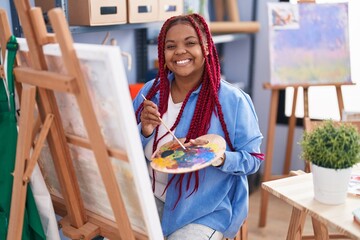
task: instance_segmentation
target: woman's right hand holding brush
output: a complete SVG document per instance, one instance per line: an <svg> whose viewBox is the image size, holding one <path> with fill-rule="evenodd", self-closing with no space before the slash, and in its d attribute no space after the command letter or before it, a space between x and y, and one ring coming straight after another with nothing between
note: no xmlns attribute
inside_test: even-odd
<svg viewBox="0 0 360 240"><path fill-rule="evenodd" d="M145 138L151 135L156 127L161 124L161 122L159 118L160 117L160 113L158 112L158 108L156 104L151 101L147 100L144 100L143 105L144 103L144 107L140 117L142 125L142 134Z"/></svg>

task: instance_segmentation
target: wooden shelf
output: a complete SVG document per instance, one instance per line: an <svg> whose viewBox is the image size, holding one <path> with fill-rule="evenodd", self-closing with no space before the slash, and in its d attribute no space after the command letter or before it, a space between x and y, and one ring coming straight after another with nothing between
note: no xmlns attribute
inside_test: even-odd
<svg viewBox="0 0 360 240"><path fill-rule="evenodd" d="M73 34L85 33L94 32L119 31L117 30L129 30L142 29L154 27L158 26L159 23L162 23L160 22L151 22L147 23L143 23L129 24L129 23L113 25L93 26L70 26L70 32ZM47 30L51 31L51 28Z"/></svg>
<svg viewBox="0 0 360 240"><path fill-rule="evenodd" d="M211 22L209 23L209 27L211 31L213 34L218 33L247 33L249 34L258 32L260 28L260 24L258 22L254 21L242 21L236 22L222 21L216 22Z"/></svg>

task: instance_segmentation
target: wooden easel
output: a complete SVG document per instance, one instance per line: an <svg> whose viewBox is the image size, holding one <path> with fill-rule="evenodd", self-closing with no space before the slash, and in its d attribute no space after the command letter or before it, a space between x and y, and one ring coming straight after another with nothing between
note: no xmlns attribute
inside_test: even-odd
<svg viewBox="0 0 360 240"><path fill-rule="evenodd" d="M111 239L133 240L138 239L149 239L143 234L132 230L128 216L109 160L109 156L127 160L127 155L125 151L118 149L111 149L106 146L95 115L80 66L73 47L73 43L64 14L60 9L52 9L48 14L55 34L48 34L42 16L41 8L31 8L28 0L14 0L15 4L27 42L32 65L31 68L18 67L14 70L17 81L23 84L21 111L17 149L9 227L7 239L21 239L22 225L25 205L26 189L29 178L38 158L45 139L47 139L54 163L64 200L62 201L54 197L53 202L57 214L67 214L60 222L63 228L63 233L72 239L91 239L97 235L101 235ZM69 152L68 143L87 148L93 151L109 200L115 219L115 223L109 220L85 210ZM83 139L75 136L65 135L54 93L63 92L75 95L89 138ZM68 75L63 75L48 71L42 46L58 41ZM34 116L35 104L37 104L42 125L41 131L35 121ZM40 132L31 157L30 152L32 141L37 132Z"/></svg>
<svg viewBox="0 0 360 240"><path fill-rule="evenodd" d="M1 27L0 36L0 42L1 52L3 59L5 56L7 40L10 38L11 34L11 33L7 16L5 11L1 10L0 13L0 29ZM1 65L1 70L0 74L2 75L6 74L4 72L3 65ZM2 62L1 64L3 64Z"/></svg>
<svg viewBox="0 0 360 240"><path fill-rule="evenodd" d="M264 83L263 88L271 90L271 95L269 115L267 136L266 149L266 158L263 177L262 181L267 181L289 176L291 159L292 150L296 120L295 112L297 104L298 89L303 87L304 101L304 118L309 117L308 104L308 88L314 86L334 86L336 90L339 112L341 117L344 107L341 86L346 85L354 85L351 83L307 84L285 85L272 85L269 83ZM283 167L283 175L277 176L271 174L272 170L272 162L274 146L274 142L276 123L276 119L278 108L279 96L279 92L287 88L288 87L292 87L294 91L291 114L289 118L286 151L285 159ZM262 189L261 192L261 201L259 226L263 228L266 224L266 219L269 193ZM310 170L308 165L305 166L305 171L309 172Z"/></svg>
<svg viewBox="0 0 360 240"><path fill-rule="evenodd" d="M10 38L12 34L11 35L10 25L7 16L6 12L2 10L0 10L0 39L1 53L4 60L5 58L6 48L7 42ZM3 65L0 65L0 75L4 80L6 69L3 69ZM17 92L21 92L21 84L15 82L15 85ZM15 65L17 65L17 59L15 59Z"/></svg>
<svg viewBox="0 0 360 240"><path fill-rule="evenodd" d="M9 23L6 14L6 12L2 10L0 10L0 29L1 27L0 36L0 43L1 51L0 53L3 59L5 58L6 46L6 39L10 39L8 38L12 35L11 34L9 27ZM1 61L0 68L0 78L4 79L5 75L5 70L2 62Z"/></svg>
<svg viewBox="0 0 360 240"><path fill-rule="evenodd" d="M271 95L269 116L266 149L266 158L263 177L262 181L267 181L289 176L292 150L296 120L295 112L297 104L298 89L303 87L304 113L304 119L309 118L308 103L308 89L312 86L334 86L336 90L338 105L340 116L342 119L342 114L344 107L344 102L343 102L341 86L346 85L353 85L353 83L339 83L317 84L304 84L282 85L278 85L274 86L269 83L264 83L263 88L271 90ZM279 95L280 90L286 89L288 87L292 87L294 90L293 100L291 114L288 123L288 130L286 150L285 159L283 167L283 175L277 176L272 175L272 162L274 146L274 140L276 124L276 117L278 109ZM259 227L265 227L266 223L268 202L269 196L267 191L261 189L261 196L259 224ZM298 0L298 3L315 3L315 0ZM305 165L305 172L309 172L310 168L308 162Z"/></svg>

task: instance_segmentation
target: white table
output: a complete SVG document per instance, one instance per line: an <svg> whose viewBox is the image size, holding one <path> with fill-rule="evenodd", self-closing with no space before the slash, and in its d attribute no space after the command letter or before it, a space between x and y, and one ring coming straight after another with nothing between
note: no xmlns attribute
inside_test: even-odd
<svg viewBox="0 0 360 240"><path fill-rule="evenodd" d="M262 185L263 188L275 196L283 200L293 207L292 213L289 226L287 238L289 240L294 240L301 239L304 224L307 213L312 217L315 239L329 239L328 228L330 226L342 234L354 239L360 239L360 225L354 222L352 212L355 209L360 207L360 197L356 196L348 195L345 203L340 205L326 205L319 202L314 199L312 176L313 174L309 173L296 176L265 182ZM359 167L352 172L360 171Z"/></svg>

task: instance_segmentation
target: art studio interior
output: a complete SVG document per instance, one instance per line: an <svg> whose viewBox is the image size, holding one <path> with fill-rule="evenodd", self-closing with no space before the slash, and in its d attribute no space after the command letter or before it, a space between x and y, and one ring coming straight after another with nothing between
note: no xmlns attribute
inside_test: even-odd
<svg viewBox="0 0 360 240"><path fill-rule="evenodd" d="M244 95L249 102L245 105L234 103L231 112L234 125L244 122L244 129L253 126L258 127L261 140L257 153L248 151L249 159L258 159L259 165L250 173L233 172L229 178L243 177L241 181L246 183L244 217L234 233L226 227L209 228L223 237L214 239L235 240L360 239L360 67L360 36L358 30L360 3L355 0L255 0L249 1L228 0L0 0L0 77L4 86L0 90L0 158L2 171L0 177L0 239L123 239L174 240L162 223L158 203L154 201L155 169L164 167L171 178L164 186L168 195L178 176L186 176L179 183L181 189L196 179L202 183L197 171L210 174L219 167L226 173L226 160L233 160L228 151L241 152L249 145L240 146L241 137L230 147L229 142L238 130L227 133L227 107L219 107L228 96L203 98L217 100L204 106L213 107L213 114L219 120L219 127L224 134L219 141L211 136L203 139L216 154L200 168L189 170L192 163L188 162L185 171L167 155L177 158L170 144L157 148L156 136L162 129L149 132L156 137L152 146L144 135L145 109L155 102L160 113L164 94L158 94L160 100L147 99L155 89L161 93L164 85L161 79L162 71L176 80L179 73L167 61L170 40L164 43L160 31L170 32L175 24L162 28L170 17L195 13L205 20L210 32L200 26L194 33L211 38L213 43L199 44L201 54L217 54L218 60L220 94L222 85L227 81L233 91ZM166 126L170 112L154 118L158 125L162 125L166 135L186 151L189 135L175 136L183 125ZM336 191L340 182L322 172L315 175L319 166L337 173L347 169L343 190ZM255 113L256 124L250 124L251 118L247 115L237 116L238 110L234 107L247 107ZM44 232L42 238L26 233L28 226L33 232L37 228ZM311 158L314 153L317 158L326 155L325 164ZM34 206L39 225L34 224L31 206ZM203 191L196 189L186 197L190 199ZM208 221L206 217L190 220L201 224ZM147 83L158 78L160 83L151 88ZM325 191L315 184L315 180L325 182ZM165 201L165 211L176 214L176 205L169 211ZM213 121L209 120L207 129L211 135ZM323 149L319 142L337 147ZM202 67L212 69L212 59ZM240 193L236 192L229 201L240 198ZM189 115L185 110L179 121ZM177 60L177 66L188 60ZM337 160L349 154L348 160ZM333 164L329 159L337 153ZM184 101L191 103L191 94ZM330 200L325 199L325 193L330 194ZM159 54L158 49L164 50L165 54ZM204 73L210 79L217 78ZM145 161L151 157L152 163Z"/></svg>

